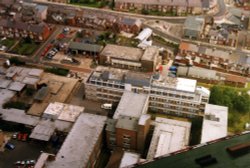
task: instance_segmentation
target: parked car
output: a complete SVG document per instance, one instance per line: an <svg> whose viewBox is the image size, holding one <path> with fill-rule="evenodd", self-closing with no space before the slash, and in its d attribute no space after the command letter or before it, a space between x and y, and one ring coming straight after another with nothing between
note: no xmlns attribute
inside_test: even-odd
<svg viewBox="0 0 250 168"><path fill-rule="evenodd" d="M22 139L22 133L18 133L18 137L17 135L19 141L20 140Z"/></svg>
<svg viewBox="0 0 250 168"><path fill-rule="evenodd" d="M24 133L22 137L22 141L27 141L28 135L27 133Z"/></svg>
<svg viewBox="0 0 250 168"><path fill-rule="evenodd" d="M15 148L15 146L13 144L9 143L8 142L5 146L5 148L9 149L10 150L14 150Z"/></svg>
<svg viewBox="0 0 250 168"><path fill-rule="evenodd" d="M54 48L51 50L57 53L58 51L58 49L56 48Z"/></svg>
<svg viewBox="0 0 250 168"><path fill-rule="evenodd" d="M18 136L18 132L15 132L12 136L13 139L17 139Z"/></svg>

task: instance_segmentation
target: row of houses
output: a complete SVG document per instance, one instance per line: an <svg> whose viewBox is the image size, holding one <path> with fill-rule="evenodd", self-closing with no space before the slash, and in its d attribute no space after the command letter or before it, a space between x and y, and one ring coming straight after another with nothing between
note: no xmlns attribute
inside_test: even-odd
<svg viewBox="0 0 250 168"><path fill-rule="evenodd" d="M0 36L4 36L10 38L25 38L29 37L30 38L38 41L42 41L46 40L49 36L51 32L51 28L46 24L42 23L38 24L31 24L20 21L9 20L5 19L1 19L0 22Z"/></svg>
<svg viewBox="0 0 250 168"><path fill-rule="evenodd" d="M140 19L124 17L118 15L110 14L107 13L102 11L96 12L88 10L76 10L69 7L61 6L61 8L58 8L58 6L50 6L48 10L48 16L47 21L50 22L60 24L65 24L73 26L92 28L98 30L105 30L110 29L116 32L124 31L130 33L138 33L142 27L142 23Z"/></svg>
<svg viewBox="0 0 250 168"><path fill-rule="evenodd" d="M213 48L209 48L202 45L194 44L187 42L183 41L180 45L179 49L179 53L176 55L175 60L175 64L185 66L195 66L216 70L222 72L246 77L250 75L249 68L249 57L246 53L234 51Z"/></svg>
<svg viewBox="0 0 250 168"><path fill-rule="evenodd" d="M115 9L118 10L128 11L133 10L149 10L165 12L176 12L177 14L188 13L197 14L202 13L209 10L210 9L210 5L209 0L189 0L185 1L173 0L162 0L158 1L154 0L116 0L115 3Z"/></svg>
<svg viewBox="0 0 250 168"><path fill-rule="evenodd" d="M49 36L51 32L51 28L44 22L42 21L46 20L48 7L44 5L40 5L33 3L28 3L20 1L11 1L7 3L1 2L0 5L0 11L1 9L0 15L1 19L0 24L0 35L3 36L10 38L23 38L30 37L30 38L35 40L36 41L42 41L46 40Z"/></svg>

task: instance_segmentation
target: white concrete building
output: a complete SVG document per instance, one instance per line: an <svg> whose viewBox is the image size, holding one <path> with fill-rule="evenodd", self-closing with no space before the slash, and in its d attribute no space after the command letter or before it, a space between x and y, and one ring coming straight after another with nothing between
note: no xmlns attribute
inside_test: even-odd
<svg viewBox="0 0 250 168"><path fill-rule="evenodd" d="M157 157L171 153L182 149L189 145L189 140L191 126L191 123L189 122L180 121L176 120L169 119L157 117L155 121L155 128L151 142L147 156L147 160L151 160Z"/></svg>
<svg viewBox="0 0 250 168"><path fill-rule="evenodd" d="M228 117L228 107L215 105L210 104L206 104L205 109L205 115L203 119L202 131L201 138L201 143L203 143L215 140L221 138L226 137L227 135Z"/></svg>

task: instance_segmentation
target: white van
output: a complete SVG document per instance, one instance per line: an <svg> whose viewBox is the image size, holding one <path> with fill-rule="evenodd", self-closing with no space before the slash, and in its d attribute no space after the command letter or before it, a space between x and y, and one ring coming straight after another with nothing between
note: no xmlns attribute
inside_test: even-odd
<svg viewBox="0 0 250 168"><path fill-rule="evenodd" d="M112 104L104 103L106 104L102 104L101 107L103 109L112 109Z"/></svg>

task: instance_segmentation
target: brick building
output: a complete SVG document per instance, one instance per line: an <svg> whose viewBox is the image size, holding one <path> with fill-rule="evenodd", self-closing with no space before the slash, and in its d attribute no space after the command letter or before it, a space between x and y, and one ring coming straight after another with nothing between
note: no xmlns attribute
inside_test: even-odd
<svg viewBox="0 0 250 168"><path fill-rule="evenodd" d="M149 72L154 72L156 68L160 61L159 55L159 51L157 47L149 47L144 51L141 49L130 47L121 46L108 44L104 48L100 54L100 59L99 61L101 65L106 65L119 68L135 70L139 70Z"/></svg>
<svg viewBox="0 0 250 168"><path fill-rule="evenodd" d="M126 11L133 10L149 10L165 12L174 12L178 14L185 13L190 13L194 14L203 13L203 11L205 11L209 10L210 6L209 0L188 0L184 1L174 0L115 0L115 9L118 10Z"/></svg>
<svg viewBox="0 0 250 168"><path fill-rule="evenodd" d="M151 116L146 114L148 103L148 94L141 94L125 91L123 94L113 118L108 120L106 130L106 137L108 146L110 149L114 149L117 147L138 151L138 152L142 153L144 149L144 146L148 131L149 131L150 121Z"/></svg>
<svg viewBox="0 0 250 168"><path fill-rule="evenodd" d="M29 24L24 22L18 21L13 21L5 19L1 19L0 22L0 36L4 36L10 38L17 38L24 37L22 38L30 37L30 38L38 41L42 41L46 40L49 36L51 32L50 29L47 24L43 23L39 24Z"/></svg>

